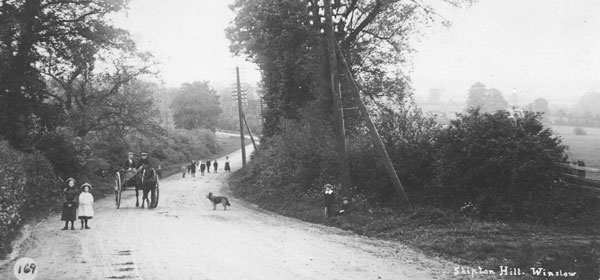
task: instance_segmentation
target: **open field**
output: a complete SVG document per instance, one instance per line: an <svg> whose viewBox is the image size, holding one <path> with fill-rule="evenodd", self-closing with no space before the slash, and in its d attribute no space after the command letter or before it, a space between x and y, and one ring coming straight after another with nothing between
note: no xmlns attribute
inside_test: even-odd
<svg viewBox="0 0 600 280"><path fill-rule="evenodd" d="M600 168L600 128L582 128L586 131L587 135L576 135L574 132L575 127L571 126L553 126L552 129L554 133L562 138L563 142L568 148L568 154L571 161L584 160L586 167ZM593 179L600 180L600 173L587 172L585 177Z"/></svg>
<svg viewBox="0 0 600 280"><path fill-rule="evenodd" d="M581 160L585 161L587 167L600 168L600 128L584 128L588 135L575 135L573 126L553 126L552 129L556 135L558 135L563 139L563 143L568 146L568 150L571 160Z"/></svg>

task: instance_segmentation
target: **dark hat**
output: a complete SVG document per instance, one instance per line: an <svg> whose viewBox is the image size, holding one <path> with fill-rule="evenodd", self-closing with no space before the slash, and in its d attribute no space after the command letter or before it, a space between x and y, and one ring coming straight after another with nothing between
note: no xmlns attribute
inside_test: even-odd
<svg viewBox="0 0 600 280"><path fill-rule="evenodd" d="M82 184L81 188L83 191L83 188L87 186L91 191L92 187L91 184L90 184L86 182L87 183Z"/></svg>
<svg viewBox="0 0 600 280"><path fill-rule="evenodd" d="M74 178L71 177L67 179L66 180L67 183L71 181L77 182L76 181Z"/></svg>

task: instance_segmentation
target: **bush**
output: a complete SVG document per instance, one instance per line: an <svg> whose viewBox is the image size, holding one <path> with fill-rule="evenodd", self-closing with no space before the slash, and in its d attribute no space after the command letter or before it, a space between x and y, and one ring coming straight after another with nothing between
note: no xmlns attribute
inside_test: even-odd
<svg viewBox="0 0 600 280"><path fill-rule="evenodd" d="M284 120L277 129L278 133L261 141L260 152L256 155L243 174L234 176L244 187L239 189L239 195L252 199L267 199L276 196L284 200L302 200L310 203L315 202L322 203L322 187L325 183L338 184L338 167L335 140L331 123L327 112L323 113L318 106L308 106L300 110L301 121ZM433 151L431 147L431 140L437 127L432 119L422 117L418 111L408 109L397 112L381 107L377 125L392 160L411 197L421 197L422 182L433 175L431 166ZM352 182L351 193L355 207L369 208L374 205L398 205L398 196L368 134L356 122L357 127L350 127L346 133L348 157ZM352 116L348 116L349 122L353 121Z"/></svg>
<svg viewBox="0 0 600 280"><path fill-rule="evenodd" d="M26 154L15 150L5 141L0 141L0 156L3 160L0 163L0 256L10 252L10 241L17 232L23 220L32 214L36 213L40 213L59 206L60 195L61 191L57 178L53 171L52 164L40 154L37 152Z"/></svg>
<svg viewBox="0 0 600 280"><path fill-rule="evenodd" d="M432 167L434 160L433 140L440 128L433 117L423 115L421 111L413 105L393 110L381 107L378 122L378 130L383 139L390 157L410 199L414 203L428 205L430 194L426 193L427 189L421 188L425 183L431 181L434 176L434 171ZM383 201L399 198L384 168L382 161L373 149L367 150L373 158L373 162L377 162L377 169L370 172L380 172L379 177L387 182L379 193ZM366 147L370 146L370 140L368 136L364 137L369 140Z"/></svg>
<svg viewBox="0 0 600 280"><path fill-rule="evenodd" d="M10 248L7 242L16 232L22 220L21 211L24 204L24 193L26 182L26 174L24 169L20 164L23 158L23 154L12 149L7 141L0 141L0 158L4 159L0 163L0 241L0 255L4 255L5 253L9 252Z"/></svg>
<svg viewBox="0 0 600 280"><path fill-rule="evenodd" d="M554 137L549 129L543 127L540 113L527 112L522 116L516 114L511 116L508 112L500 111L494 114L482 114L477 110L471 110L465 115L460 115L446 129L442 130L436 140L435 147L437 158L435 166L439 195L438 202L443 202L451 205L457 209L464 203L473 202L482 216L506 219L522 219L526 209L530 210L534 209L536 213L527 212L533 216L544 215L550 210L548 199L557 200L557 182L561 182L561 171L554 163L564 161L564 147L559 138Z"/></svg>
<svg viewBox="0 0 600 280"><path fill-rule="evenodd" d="M248 196L250 200L270 199L276 197L287 201L294 200L322 201L322 186L326 183L336 184L337 180L337 170L336 151L331 129L330 122L326 121L316 110L308 109L305 113L307 118L301 122L289 120L282 121L277 129L279 133L271 137L261 139L260 149L243 173L235 178L244 186L238 190L241 196Z"/></svg>
<svg viewBox="0 0 600 280"><path fill-rule="evenodd" d="M88 144L79 137L75 137L74 133L70 129L64 128L60 128L55 131L46 133L42 135L36 144L36 149L38 150L51 162L54 172L63 178L74 177L83 173L85 169L86 161L91 157L91 150Z"/></svg>
<svg viewBox="0 0 600 280"><path fill-rule="evenodd" d="M575 127L574 130L574 134L577 135L587 135L587 131L584 129L580 127Z"/></svg>

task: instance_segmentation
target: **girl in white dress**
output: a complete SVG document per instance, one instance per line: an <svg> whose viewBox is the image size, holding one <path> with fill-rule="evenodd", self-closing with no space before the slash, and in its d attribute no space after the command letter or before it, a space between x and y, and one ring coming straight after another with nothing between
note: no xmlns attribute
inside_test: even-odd
<svg viewBox="0 0 600 280"><path fill-rule="evenodd" d="M94 214L93 206L94 198L90 192L92 186L88 183L84 183L81 187L82 191L79 196L78 202L79 201L77 210L78 216L81 221L81 229L91 229L88 226L88 220L92 218Z"/></svg>

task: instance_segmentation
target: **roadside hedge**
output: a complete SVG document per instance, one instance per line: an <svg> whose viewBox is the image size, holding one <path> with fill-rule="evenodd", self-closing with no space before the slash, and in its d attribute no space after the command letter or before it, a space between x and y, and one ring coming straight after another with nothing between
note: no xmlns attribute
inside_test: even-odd
<svg viewBox="0 0 600 280"><path fill-rule="evenodd" d="M24 219L42 209L46 210L58 207L60 198L60 183L53 171L52 164L40 154L35 152L28 154L17 151L11 147L7 141L0 141L0 175L0 256L10 252L10 242L17 232Z"/></svg>

